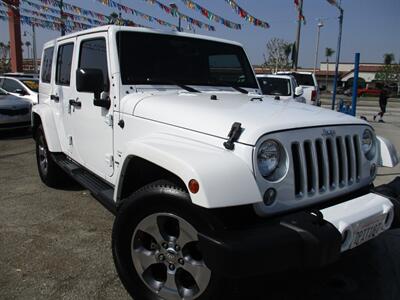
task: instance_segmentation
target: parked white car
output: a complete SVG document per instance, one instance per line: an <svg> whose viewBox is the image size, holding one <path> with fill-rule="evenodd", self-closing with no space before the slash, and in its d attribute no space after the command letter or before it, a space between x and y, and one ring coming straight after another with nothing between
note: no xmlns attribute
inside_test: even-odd
<svg viewBox="0 0 400 300"><path fill-rule="evenodd" d="M302 103L307 103L303 95L303 88L298 86L296 81L294 77L289 75L277 75L261 74L256 76L261 89L263 95L273 96L275 100L293 100Z"/></svg>
<svg viewBox="0 0 400 300"><path fill-rule="evenodd" d="M366 122L340 113L290 101L278 101L261 95L255 75L242 46L234 42L198 35L110 25L64 36L44 44L39 91L39 104L33 107L33 126L39 175L44 183L53 187L66 184L69 175L85 187L116 216L112 234L112 248L115 265L122 282L134 299L211 299L225 299L224 278L248 276L297 268L321 267L337 260L341 254L375 237L390 227L394 216L393 203L386 197L376 194L371 188L379 166L395 166L399 160L391 142L375 135L373 128Z"/></svg>
<svg viewBox="0 0 400 300"><path fill-rule="evenodd" d="M38 78L30 77L23 77L19 76L15 77L4 76L0 76L0 87L8 92L13 95L27 100L33 104L37 104L38 100L38 90L39 82Z"/></svg>
<svg viewBox="0 0 400 300"><path fill-rule="evenodd" d="M321 106L320 93L320 89L314 73L310 72L277 72L277 74L282 75L290 75L294 77L295 78L298 85L303 88L303 96L306 100L307 104L315 105L317 106Z"/></svg>

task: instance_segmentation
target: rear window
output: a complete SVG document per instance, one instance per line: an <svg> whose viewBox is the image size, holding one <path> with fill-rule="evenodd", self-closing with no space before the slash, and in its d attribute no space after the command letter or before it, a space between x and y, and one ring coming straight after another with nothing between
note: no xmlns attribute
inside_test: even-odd
<svg viewBox="0 0 400 300"><path fill-rule="evenodd" d="M310 74L306 74L292 73L291 75L295 77L296 80L298 85L309 86L315 86L314 79L312 75Z"/></svg>
<svg viewBox="0 0 400 300"><path fill-rule="evenodd" d="M262 78L263 77L259 78L258 79L263 95L286 96L290 96L291 94L291 84L290 80L282 78L274 78L270 77L270 78L266 77Z"/></svg>
<svg viewBox="0 0 400 300"><path fill-rule="evenodd" d="M51 73L53 56L54 48L52 47L44 50L43 63L42 61L41 72L41 78L42 82L46 83L50 83L51 79Z"/></svg>

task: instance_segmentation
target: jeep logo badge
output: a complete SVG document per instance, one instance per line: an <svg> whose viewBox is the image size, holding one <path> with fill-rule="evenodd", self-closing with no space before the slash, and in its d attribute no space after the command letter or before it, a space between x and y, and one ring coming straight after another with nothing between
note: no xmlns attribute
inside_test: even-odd
<svg viewBox="0 0 400 300"><path fill-rule="evenodd" d="M326 138L327 137L335 137L336 135L336 131L332 129L323 129L322 136Z"/></svg>

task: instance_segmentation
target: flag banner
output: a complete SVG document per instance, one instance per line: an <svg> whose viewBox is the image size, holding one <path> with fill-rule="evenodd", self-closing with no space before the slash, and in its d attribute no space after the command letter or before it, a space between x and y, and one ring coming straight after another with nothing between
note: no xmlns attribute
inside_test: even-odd
<svg viewBox="0 0 400 300"><path fill-rule="evenodd" d="M220 16L215 14L207 9L190 0L181 0L188 8L199 12L205 17L210 20L221 24L231 29L241 30L241 24L238 24L228 20Z"/></svg>
<svg viewBox="0 0 400 300"><path fill-rule="evenodd" d="M156 5L166 13L171 15L175 17L179 17L187 22L200 28L209 31L216 31L215 27L211 25L209 25L198 20L190 17L182 13L171 8L171 7L164 4L157 0L141 0L147 3L152 5Z"/></svg>
<svg viewBox="0 0 400 300"><path fill-rule="evenodd" d="M306 20L304 15L303 14L302 8L300 7L300 3L299 1L301 0L294 0L294 2L298 12L298 20L303 21L303 24L306 25ZM336 0L332 0L330 1L334 1ZM329 1L331 0L327 0Z"/></svg>
<svg viewBox="0 0 400 300"><path fill-rule="evenodd" d="M255 17L251 15L237 4L234 0L225 0L238 15L242 18L249 22L255 26L265 28L267 29L270 28L270 25L266 22L256 18Z"/></svg>

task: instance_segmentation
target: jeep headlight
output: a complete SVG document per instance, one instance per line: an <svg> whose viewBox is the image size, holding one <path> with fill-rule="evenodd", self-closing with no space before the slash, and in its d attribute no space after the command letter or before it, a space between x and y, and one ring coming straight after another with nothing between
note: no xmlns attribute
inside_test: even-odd
<svg viewBox="0 0 400 300"><path fill-rule="evenodd" d="M375 148L376 144L375 141L375 137L373 133L370 129L365 129L362 136L361 143L362 150L367 159L370 160L374 157L375 153Z"/></svg>
<svg viewBox="0 0 400 300"><path fill-rule="evenodd" d="M259 148L257 155L257 161L259 170L261 174L265 179L271 177L278 167L282 156L282 147L277 141L273 140L268 140L263 142Z"/></svg>

